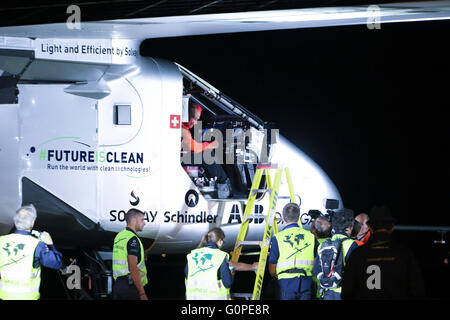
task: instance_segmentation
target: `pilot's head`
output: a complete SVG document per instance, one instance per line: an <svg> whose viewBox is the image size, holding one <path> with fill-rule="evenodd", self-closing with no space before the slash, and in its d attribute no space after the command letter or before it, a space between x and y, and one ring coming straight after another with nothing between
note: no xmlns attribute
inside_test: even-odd
<svg viewBox="0 0 450 320"><path fill-rule="evenodd" d="M197 122L200 119L201 115L203 109L202 108L198 103L190 101L189 104L189 121L187 122L187 126L188 128L192 128Z"/></svg>
<svg viewBox="0 0 450 320"><path fill-rule="evenodd" d="M17 230L31 231L34 225L35 220L37 216L37 213L35 207L32 204L23 206L16 211L16 215L14 216L14 220L15 226Z"/></svg>

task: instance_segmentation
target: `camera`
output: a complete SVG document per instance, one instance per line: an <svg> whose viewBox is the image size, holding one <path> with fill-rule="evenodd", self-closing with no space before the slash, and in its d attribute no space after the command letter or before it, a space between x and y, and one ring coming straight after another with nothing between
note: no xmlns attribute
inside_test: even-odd
<svg viewBox="0 0 450 320"><path fill-rule="evenodd" d="M38 239L42 239L41 238L42 233L41 232L36 230L32 230L31 233L31 235Z"/></svg>
<svg viewBox="0 0 450 320"><path fill-rule="evenodd" d="M322 212L319 210L310 210L309 209L308 214L313 220L322 215Z"/></svg>
<svg viewBox="0 0 450 320"><path fill-rule="evenodd" d="M326 210L326 214L322 215L324 218L331 222L332 219L335 212L335 210L339 208L339 200L335 199L326 199L324 200L325 204L324 205Z"/></svg>

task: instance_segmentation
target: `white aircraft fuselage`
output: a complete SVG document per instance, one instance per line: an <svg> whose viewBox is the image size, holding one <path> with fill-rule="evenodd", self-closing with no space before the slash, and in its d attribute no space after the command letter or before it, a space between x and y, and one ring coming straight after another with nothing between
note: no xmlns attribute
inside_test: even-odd
<svg viewBox="0 0 450 320"><path fill-rule="evenodd" d="M139 236L157 241L151 253L184 253L196 247L205 233L213 227L222 227L226 235L224 248L231 249L236 239L248 194L244 197L228 199L211 199L205 196L180 164L181 122L183 118L183 84L187 70L173 62L139 56L139 42L131 40L91 39L41 39L5 38L1 47L3 77L16 75L18 93L14 102L0 105L0 178L2 185L0 196L0 234L8 233L12 229L14 212L23 204L32 203L38 208L37 226L61 238L68 247L87 246L102 248L107 246L111 236L125 227L125 212L131 208L138 208L146 213L146 224ZM338 199L342 208L342 200L334 184L315 162L280 135L270 154L270 162L286 165L291 171L295 193L301 200L302 225L309 229L310 219L307 214L310 209L324 210L324 199ZM263 218L251 220L247 240L261 240L265 224ZM267 193L255 202L254 213L263 216L268 214L269 198ZM288 186L283 178L276 210L278 214L289 200ZM253 131L261 135L264 131L252 124ZM250 117L228 110L230 116Z"/></svg>

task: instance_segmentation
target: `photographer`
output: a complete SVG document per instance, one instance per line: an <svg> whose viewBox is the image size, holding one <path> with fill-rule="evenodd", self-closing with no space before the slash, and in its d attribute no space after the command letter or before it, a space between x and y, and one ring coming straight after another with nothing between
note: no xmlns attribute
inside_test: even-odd
<svg viewBox="0 0 450 320"><path fill-rule="evenodd" d="M330 214L326 215L322 214L319 210L310 210L308 214L313 218L311 229L310 231L314 234L316 239L319 243L319 245L323 243L327 238L331 237L331 224L329 220L331 219ZM320 290L320 285L316 275L313 274L312 278L313 280L312 292L315 299L323 299L323 290Z"/></svg>
<svg viewBox="0 0 450 320"><path fill-rule="evenodd" d="M315 236L319 243L320 245L327 237L328 239L331 235L331 225L329 216L327 215L322 214L319 210L310 210L308 214L312 217L313 221L312 220L311 230L310 230Z"/></svg>
<svg viewBox="0 0 450 320"><path fill-rule="evenodd" d="M341 300L341 285L340 280L343 274L343 269L347 263L352 252L357 246L353 239L350 238L354 222L353 211L345 208L338 211L333 214L331 223L332 227L332 237L319 246L319 253L314 266L313 275L317 276L320 283L323 274L325 279L331 275L331 279L335 277L338 280L335 286L328 287L324 292L323 299L326 300ZM339 254L334 256L325 255L322 257L321 250L330 246L334 246ZM324 267L328 268L332 266L331 270L324 270Z"/></svg>
<svg viewBox="0 0 450 320"><path fill-rule="evenodd" d="M40 298L39 290L41 279L41 265L53 269L60 269L62 264L62 254L57 251L49 234L46 231L41 233L39 239L31 234L37 215L36 208L32 205L24 206L17 210L14 219L16 230L14 233L0 237L0 271L1 275L0 286L0 299L5 300L36 300Z"/></svg>
<svg viewBox="0 0 450 320"><path fill-rule="evenodd" d="M369 214L369 225L372 235L366 244L357 248L352 254L345 269L345 275L342 286L342 299L351 299L369 300L378 299L387 300L396 299L413 299L424 298L424 285L422 276L412 251L392 242L391 237L394 227L395 219L392 217L389 209L385 207L374 207Z"/></svg>

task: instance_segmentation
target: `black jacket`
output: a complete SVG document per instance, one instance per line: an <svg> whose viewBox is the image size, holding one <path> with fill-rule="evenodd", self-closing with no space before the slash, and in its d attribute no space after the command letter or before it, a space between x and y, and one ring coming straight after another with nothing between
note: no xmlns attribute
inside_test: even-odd
<svg viewBox="0 0 450 320"><path fill-rule="evenodd" d="M366 244L355 249L350 257L344 270L341 298L346 299L371 300L376 299L386 300L395 299L417 299L424 298L425 294L424 283L418 264L411 250L394 243L391 241L390 234L382 232L375 232Z"/></svg>

